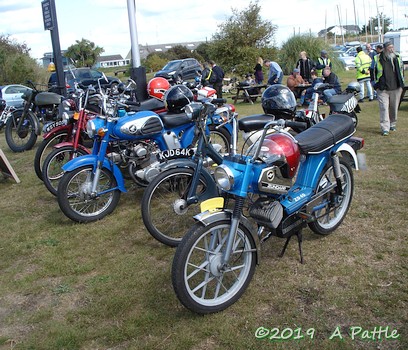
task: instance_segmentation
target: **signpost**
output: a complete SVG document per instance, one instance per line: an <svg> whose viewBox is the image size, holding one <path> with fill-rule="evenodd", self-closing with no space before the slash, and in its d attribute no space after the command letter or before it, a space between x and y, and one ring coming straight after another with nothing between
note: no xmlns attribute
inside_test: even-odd
<svg viewBox="0 0 408 350"><path fill-rule="evenodd" d="M62 95L66 96L66 92L64 72L61 51L59 37L57 18L55 4L55 0L43 0L41 4L42 6L43 18L44 26L44 30L50 30L51 36L52 45L53 49L54 63L56 67L56 71L58 86L59 90Z"/></svg>

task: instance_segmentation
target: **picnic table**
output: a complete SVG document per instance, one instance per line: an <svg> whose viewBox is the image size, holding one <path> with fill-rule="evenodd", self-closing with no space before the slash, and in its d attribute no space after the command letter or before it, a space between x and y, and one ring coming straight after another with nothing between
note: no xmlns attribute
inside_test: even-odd
<svg viewBox="0 0 408 350"><path fill-rule="evenodd" d="M244 102L248 102L252 104L256 99L257 97L261 97L262 95L263 90L269 86L265 84L266 85L256 85L238 86L236 95L231 99L233 99L235 104L236 104L238 100L243 100Z"/></svg>

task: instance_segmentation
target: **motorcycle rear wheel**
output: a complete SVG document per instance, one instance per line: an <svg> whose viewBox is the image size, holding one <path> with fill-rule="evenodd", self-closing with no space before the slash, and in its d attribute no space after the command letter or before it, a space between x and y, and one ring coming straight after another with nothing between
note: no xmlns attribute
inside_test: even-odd
<svg viewBox="0 0 408 350"><path fill-rule="evenodd" d="M42 181L42 172L43 164L45 160L49 153L53 150L53 146L66 140L68 136L68 131L60 131L49 138L42 141L38 147L34 159L34 169L37 176Z"/></svg>
<svg viewBox="0 0 408 350"><path fill-rule="evenodd" d="M84 150L80 148L76 149L72 146L63 146L65 147L58 148L49 153L44 162L42 172L42 176L45 187L55 196L57 195L58 186L59 182L62 177L64 173L61 167L69 161L79 156L89 154L89 153Z"/></svg>
<svg viewBox="0 0 408 350"><path fill-rule="evenodd" d="M84 223L100 220L112 212L116 207L119 201L121 193L118 189L108 191L118 186L112 172L105 168L101 169L97 191L97 195L94 197L90 194L93 177L95 176L93 166L87 165L65 173L61 179L58 188L57 197L60 208L65 215L72 220L77 222Z"/></svg>
<svg viewBox="0 0 408 350"><path fill-rule="evenodd" d="M201 223L196 223L185 236L176 251L172 266L172 284L178 298L185 307L198 314L205 314L219 312L229 307L240 298L248 286L254 274L256 265L256 247L251 233L240 223L233 244L233 249L230 260L227 266L221 268L222 255L226 247L226 241L232 222L228 220L221 220L204 227Z"/></svg>
<svg viewBox="0 0 408 350"><path fill-rule="evenodd" d="M25 119L19 129L17 130L20 119L23 117L23 110L20 109L13 112L6 122L5 135L6 141L10 149L14 152L21 152L29 150L33 147L36 142L37 138L34 117L29 112L25 117Z"/></svg>
<svg viewBox="0 0 408 350"><path fill-rule="evenodd" d="M174 247L180 243L183 236L194 223L193 216L201 212L199 203L193 204L186 206L184 201L189 191L194 172L194 170L189 168L174 168L165 171L154 178L149 184L144 191L141 203L142 218L145 226L151 235L160 242L169 246ZM196 193L200 194L206 191L207 185L204 178L201 178Z"/></svg>
<svg viewBox="0 0 408 350"><path fill-rule="evenodd" d="M315 233L323 235L327 235L335 231L343 221L350 207L353 195L354 185L354 179L352 170L348 162L340 158L340 168L343 179L342 183L342 195L338 195L336 192L336 187L331 191L323 196L320 204L325 206L315 212L316 220L312 222L308 223L309 228ZM329 165L323 170L319 180L316 193L323 191L327 187L336 182L334 175L333 165Z"/></svg>

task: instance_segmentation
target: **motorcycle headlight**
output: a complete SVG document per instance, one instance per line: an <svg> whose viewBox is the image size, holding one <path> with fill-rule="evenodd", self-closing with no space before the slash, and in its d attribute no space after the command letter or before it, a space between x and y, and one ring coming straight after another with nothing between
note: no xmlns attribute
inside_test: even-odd
<svg viewBox="0 0 408 350"><path fill-rule="evenodd" d="M228 167L223 164L222 164L218 166L217 166L214 172L214 177L218 186L223 189L227 191L231 189L234 184L234 176L232 172Z"/></svg>
<svg viewBox="0 0 408 350"><path fill-rule="evenodd" d="M93 120L89 120L86 125L86 130L89 137L92 138L94 137L96 132L96 128L95 124Z"/></svg>

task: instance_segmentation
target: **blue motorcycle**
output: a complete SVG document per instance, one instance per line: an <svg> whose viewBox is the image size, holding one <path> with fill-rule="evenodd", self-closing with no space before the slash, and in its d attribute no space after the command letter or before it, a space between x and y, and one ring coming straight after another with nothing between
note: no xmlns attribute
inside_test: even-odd
<svg viewBox="0 0 408 350"><path fill-rule="evenodd" d="M191 90L184 86L180 85L173 87L166 92L165 96L168 112L163 114L157 114L152 111L142 111L134 113L129 113L119 110L119 116L114 109L106 116L101 115L87 122L87 134L94 139L92 154L78 157L70 161L63 166L64 174L60 180L57 192L58 204L65 215L73 221L82 222L89 222L101 219L112 212L116 208L122 192L126 192L124 174L128 176L140 186L146 186L158 173L163 162L179 157L188 157L194 153L195 133L195 124L187 114L183 113L184 108L193 98ZM223 123L223 107L220 108L221 114L215 114L213 119L209 120L206 129L213 141L222 143L221 148L228 152L232 131L229 125L218 126ZM109 107L103 110L110 111Z"/></svg>
<svg viewBox="0 0 408 350"><path fill-rule="evenodd" d="M184 236L176 251L172 267L172 282L176 295L183 305L194 312L204 314L222 311L234 303L241 297L251 280L260 258L260 244L273 235L287 239L281 254L282 256L292 236L298 236L300 255L303 263L301 247L303 228L308 225L316 234L327 235L336 230L346 216L352 200L354 185L352 167L358 169L357 152L363 145L363 139L353 137L355 127L352 118L346 115L338 114L329 116L321 122L294 136L284 130L285 127L300 127L299 122L280 120L268 122L265 126L260 140L243 155L238 154L224 157L223 163L216 167L214 175L217 184L234 202L232 207L224 204L224 197L212 198L202 203L202 212L194 217L196 222ZM240 128L250 129L254 118L240 118ZM268 128L276 128L276 133L268 134Z"/></svg>

